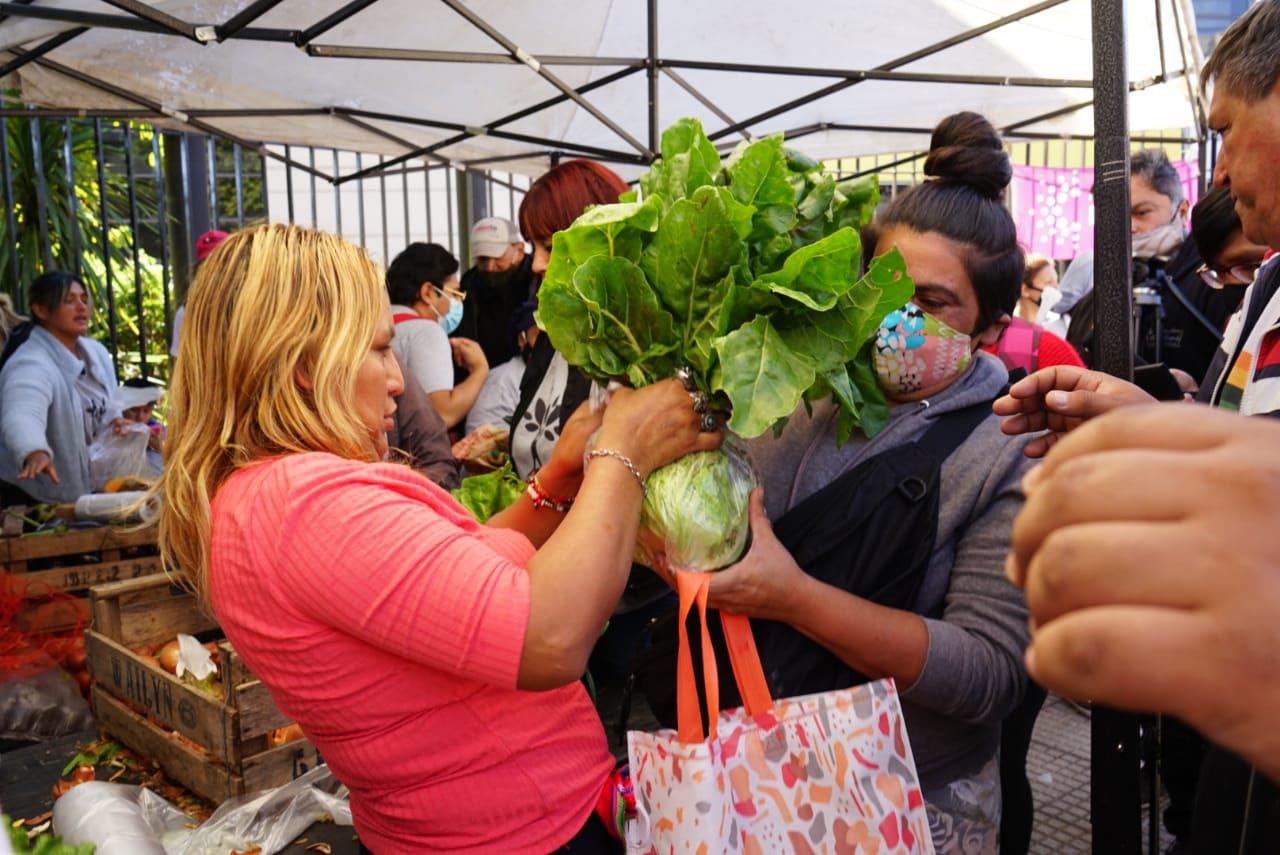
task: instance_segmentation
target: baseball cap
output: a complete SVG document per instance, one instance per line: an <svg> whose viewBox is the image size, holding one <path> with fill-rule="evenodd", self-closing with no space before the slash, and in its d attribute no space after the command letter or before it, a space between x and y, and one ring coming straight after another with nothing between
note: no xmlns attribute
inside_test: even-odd
<svg viewBox="0 0 1280 855"><path fill-rule="evenodd" d="M137 378L133 378L126 381L117 388L116 395L117 402L122 410L127 410L144 405L157 403L163 393L164 389L158 385Z"/></svg>
<svg viewBox="0 0 1280 855"><path fill-rule="evenodd" d="M195 253L197 262L202 262L222 243L230 237L230 233L219 230L210 230L199 236L195 243Z"/></svg>
<svg viewBox="0 0 1280 855"><path fill-rule="evenodd" d="M512 244L523 242L516 224L504 218L490 217L481 219L474 224L471 231L471 246L473 256L496 258L506 253Z"/></svg>

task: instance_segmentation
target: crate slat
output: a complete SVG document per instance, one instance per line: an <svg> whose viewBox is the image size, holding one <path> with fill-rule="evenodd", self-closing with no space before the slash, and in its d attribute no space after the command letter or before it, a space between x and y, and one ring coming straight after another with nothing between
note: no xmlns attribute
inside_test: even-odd
<svg viewBox="0 0 1280 855"><path fill-rule="evenodd" d="M110 560L77 566L22 572L20 578L25 583L29 592L39 595L46 587L69 592L86 590L98 585L156 574L162 571L160 556L146 556L135 558Z"/></svg>
<svg viewBox="0 0 1280 855"><path fill-rule="evenodd" d="M168 775L196 794L217 803L246 792L244 779L226 767L183 745L147 719L131 710L107 692L95 686L93 690L94 708L101 725L113 736L141 755L158 763Z"/></svg>
<svg viewBox="0 0 1280 855"><path fill-rule="evenodd" d="M140 528L108 525L96 528L71 530L62 534L0 538L0 559L6 564L43 558L98 552L138 546L154 546L156 542L156 531L154 527Z"/></svg>

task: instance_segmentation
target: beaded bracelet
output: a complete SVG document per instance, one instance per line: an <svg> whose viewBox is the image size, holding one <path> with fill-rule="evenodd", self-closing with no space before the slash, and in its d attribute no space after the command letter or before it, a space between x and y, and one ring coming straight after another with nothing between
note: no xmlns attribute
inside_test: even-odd
<svg viewBox="0 0 1280 855"><path fill-rule="evenodd" d="M619 462L634 476L641 487L643 495L647 493L644 477L630 458L618 451L606 448L596 448L584 454L584 468L589 461L596 458L606 457L611 458Z"/></svg>
<svg viewBox="0 0 1280 855"><path fill-rule="evenodd" d="M560 497L552 495L546 492L538 480L538 469L530 474L526 480L527 487L526 492L536 509L549 509L561 513L567 512L572 506L574 501L572 497Z"/></svg>

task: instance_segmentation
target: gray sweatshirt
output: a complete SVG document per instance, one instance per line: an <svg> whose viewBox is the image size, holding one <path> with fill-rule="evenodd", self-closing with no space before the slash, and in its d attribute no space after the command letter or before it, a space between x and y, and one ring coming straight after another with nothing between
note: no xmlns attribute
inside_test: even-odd
<svg viewBox="0 0 1280 855"><path fill-rule="evenodd" d="M1027 682L1021 656L1028 641L1028 614L1022 593L1005 578L1002 566L1010 545L1012 522L1023 501L1019 481L1032 464L1021 452L1027 439L1004 436L992 414L953 452L942 467L938 529L916 610L926 614L941 604L941 620L925 619L930 643L924 668L913 686L899 686L913 751L926 792L979 771L998 749L1001 721L1019 704ZM815 405L811 417L800 407L778 439L768 434L750 443L750 451L764 487L767 510L773 520L867 458L921 437L940 414L995 398L1007 381L1007 370L996 358L980 353L968 370L948 388L929 401L895 405L889 425L870 442L858 435L839 449L836 444L836 410L828 401Z"/></svg>

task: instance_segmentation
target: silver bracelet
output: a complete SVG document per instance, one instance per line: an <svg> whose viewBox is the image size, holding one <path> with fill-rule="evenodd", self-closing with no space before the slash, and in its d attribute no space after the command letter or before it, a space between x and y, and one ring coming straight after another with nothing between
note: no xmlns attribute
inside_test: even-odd
<svg viewBox="0 0 1280 855"><path fill-rule="evenodd" d="M618 451L607 448L596 448L584 454L584 470L591 459L609 457L621 463L636 479L642 490L642 495L647 493L644 477L630 458Z"/></svg>

